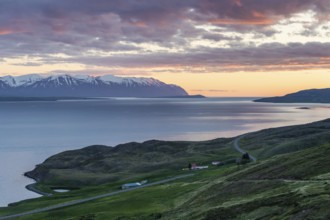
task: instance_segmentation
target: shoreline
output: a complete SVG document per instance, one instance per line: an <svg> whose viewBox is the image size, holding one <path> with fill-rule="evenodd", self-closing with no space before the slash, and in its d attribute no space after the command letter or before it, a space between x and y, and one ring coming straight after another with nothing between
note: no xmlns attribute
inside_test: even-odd
<svg viewBox="0 0 330 220"><path fill-rule="evenodd" d="M33 184L26 185L25 188L30 191L40 195L43 196L48 196L48 197L53 195L54 194L44 192L35 188L35 185L38 183L31 183Z"/></svg>
<svg viewBox="0 0 330 220"><path fill-rule="evenodd" d="M52 196L53 194L45 192L44 192L40 190L35 187L38 182L38 180L34 178L30 175L29 175L27 171L26 173L25 171L24 176L35 181L35 183L29 184L25 186L26 189L30 191L40 195L43 196Z"/></svg>
<svg viewBox="0 0 330 220"><path fill-rule="evenodd" d="M40 191L41 193L36 189L35 189L37 185L39 184L30 186L32 181L26 181L26 182L20 185L20 189L26 190L30 192L34 192L32 193L37 196L40 195L44 195L42 191ZM72 149L71 146L73 145L69 144L65 148L71 148L67 150L73 149L78 149L85 145L83 144L82 146L79 142L78 144L74 144L74 146ZM222 136L216 136L219 137L232 137L237 135L235 135L232 136L231 132L229 135L224 132L225 131L220 131L220 133L224 133L220 135ZM308 123L306 122L301 122L299 119L299 122L297 121L292 122L288 125L295 125L304 123ZM56 147L55 147L54 148L59 149L55 151L57 152L57 151L59 152L66 151L66 149L63 149L62 151L62 147L59 147L56 143ZM276 124L276 126L271 123L270 124L270 125L264 127L269 128L274 127L278 127ZM44 160L45 158L49 157L54 154L52 153L50 156L42 157L42 159L38 159L38 161L40 160ZM244 129L242 130L240 130L238 135L245 133ZM24 173L24 169L17 174L19 175L23 175L21 174ZM125 141L121 141L117 144L126 143L126 141ZM42 149L41 145L37 147L39 153L39 148ZM258 127L251 131L259 130L259 127ZM19 200L19 201L25 200L26 199L25 197ZM203 139L204 140L209 140L208 136L207 138ZM26 175L25 176L31 179L34 179ZM40 152L44 152L44 150L40 150ZM186 136L183 136L183 138L186 139ZM37 162L32 165L37 165L35 164L39 163ZM321 108L328 108L325 106ZM315 120L314 120L308 119L312 121L317 121ZM13 202L12 203L14 203L18 201L18 200ZM291 106L287 107L291 109ZM32 196L29 198L33 198L33 194ZM265 129L261 126L262 128L260 129ZM180 137L177 139L181 139L181 137ZM54 147L51 147L49 148L51 149ZM26 152L30 153L30 151L28 151ZM10 204L10 203L7 203L7 205ZM322 119L318 119L316 120L320 120ZM13 187L13 189L17 189L15 188ZM39 181L34 180L37 182ZM235 132L237 132L236 129ZM14 155L13 152L12 154ZM294 104L293 106L295 106ZM286 124L285 122L284 124ZM262 125L264 124L260 124ZM249 132L248 130L247 132ZM202 133L201 135L203 135ZM212 133L211 135L213 135ZM146 140L148 140L147 138ZM5 147L4 149L6 149ZM35 151L34 149L33 151ZM54 145L55 146L55 143ZM14 191L15 193L15 190Z"/></svg>

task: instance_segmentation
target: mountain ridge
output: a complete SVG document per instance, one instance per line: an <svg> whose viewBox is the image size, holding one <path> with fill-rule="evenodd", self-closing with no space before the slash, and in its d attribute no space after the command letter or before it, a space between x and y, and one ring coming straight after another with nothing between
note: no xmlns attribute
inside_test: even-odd
<svg viewBox="0 0 330 220"><path fill-rule="evenodd" d="M55 75L48 75L28 74L30 75L14 76L6 76L0 77L0 96L33 97L48 97L57 96L68 97L66 96L75 97L145 97L183 96L189 95L182 87L172 84L167 84L154 78L124 77L120 77L112 75L95 76L85 75L79 75L75 76L67 74Z"/></svg>
<svg viewBox="0 0 330 220"><path fill-rule="evenodd" d="M313 89L303 90L293 93L288 94L283 96L271 97L263 98L255 100L253 101L256 102L262 102L283 103L330 103L330 88L325 88L323 89Z"/></svg>

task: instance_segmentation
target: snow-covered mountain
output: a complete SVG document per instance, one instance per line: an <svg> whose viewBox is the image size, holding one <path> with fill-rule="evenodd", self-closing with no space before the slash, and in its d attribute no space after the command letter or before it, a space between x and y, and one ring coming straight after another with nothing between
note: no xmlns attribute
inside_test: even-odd
<svg viewBox="0 0 330 220"><path fill-rule="evenodd" d="M124 77L120 77L112 75L97 76L79 75L48 75L28 74L30 75L14 76L6 76L0 77L0 96L38 97L121 97L155 97L178 96L184 96L188 95L184 89L176 85L168 84L152 78Z"/></svg>
<svg viewBox="0 0 330 220"><path fill-rule="evenodd" d="M12 87L17 87L23 85L27 85L25 86L32 84L37 81L42 79L43 78L39 75L35 74L28 74L30 75L14 76L16 77L10 76L8 76L0 77L1 82L2 81L8 85Z"/></svg>

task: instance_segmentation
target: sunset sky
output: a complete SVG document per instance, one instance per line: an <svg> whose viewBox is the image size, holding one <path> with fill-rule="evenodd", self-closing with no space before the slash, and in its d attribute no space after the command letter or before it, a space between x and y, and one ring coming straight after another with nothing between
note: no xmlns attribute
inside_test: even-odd
<svg viewBox="0 0 330 220"><path fill-rule="evenodd" d="M209 96L267 96L280 95L304 89L330 87L330 0L325 0L0 0L0 76L36 73L42 74L59 73L100 75L111 74L122 76L138 76L153 77L168 83L178 84L192 94L203 94Z"/></svg>

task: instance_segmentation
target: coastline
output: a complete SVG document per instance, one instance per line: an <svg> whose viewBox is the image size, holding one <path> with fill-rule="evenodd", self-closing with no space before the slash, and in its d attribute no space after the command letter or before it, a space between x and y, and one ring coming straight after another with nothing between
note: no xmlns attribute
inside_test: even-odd
<svg viewBox="0 0 330 220"><path fill-rule="evenodd" d="M40 190L35 187L38 182L38 179L37 179L32 176L27 173L29 172L25 172L24 175L26 177L31 179L35 181L35 183L29 184L25 186L26 189L30 191L40 195L43 196L52 196L53 194L45 192L44 192Z"/></svg>
<svg viewBox="0 0 330 220"><path fill-rule="evenodd" d="M24 187L26 188L26 189L33 192L38 194L42 196L51 196L54 194L44 192L40 190L39 190L35 187L37 183L33 183L31 184L30 184Z"/></svg>
<svg viewBox="0 0 330 220"><path fill-rule="evenodd" d="M316 139L321 140L329 140L328 132L323 131L330 128L330 118L323 120L310 123L291 126L285 126L261 130L250 133L246 133L229 139L217 139L205 141L198 143L193 143L195 155L199 153L201 149L209 148L213 154L216 154L216 149L222 149L226 148L229 150L233 149L237 151L241 154L245 154L248 150L250 158L256 163L256 158L250 155L259 151L254 151L251 147L256 145L256 140L260 140L260 136L265 143L275 140L279 140L278 143L273 143L271 147L268 147L268 152L274 153L260 158L266 160L275 155L286 155L290 153L295 156L298 152L305 152L314 145L314 142L297 150L296 144L301 142L307 136L300 131L308 131L310 140ZM156 153L163 152L165 145L167 155L174 155L175 159L178 152L184 152L191 149L191 143L185 142L175 142L150 140L142 143L131 143L121 144L113 148L109 148L106 146L100 146L96 145L87 147L74 151L67 151L50 157L55 159L56 163L63 169L61 161L69 161L77 155L87 155L87 160L91 162L88 166L93 165L93 160L98 161L107 158L102 156L112 155L113 151L125 155L133 150L133 154L129 156L132 161L139 161L136 152L142 153L148 152L152 149L154 158ZM178 160L172 160L181 164L176 168L171 168L172 175L163 178L165 181L173 179L173 173L179 176L195 175L191 174L174 173L181 167L183 167L187 159L192 159L191 155L186 155L180 154L183 155L183 164ZM281 146L278 144L283 142L283 138L288 139L288 130L291 138L298 141L292 145L282 145L282 149L276 153L272 150L274 146ZM36 186L37 182L26 186L26 189L44 196L52 197L52 194L41 191ZM102 194L92 197L85 198L78 200L73 200L75 204L96 199L101 198L105 195L113 195L112 194ZM35 176L28 172L23 175L36 181L38 180L43 182L43 175L39 176ZM289 174L287 174L288 181L300 181L301 176L293 177ZM322 147L322 141L319 141L316 145ZM205 159L209 162L212 161L212 157ZM154 185L159 182L152 182L148 185ZM233 161L232 163L237 163L237 156ZM268 174L260 179L264 181ZM282 171L277 178L282 178ZM226 161L225 158L221 158L220 161ZM264 144L257 146L264 148ZM55 206L66 207L60 204ZM68 183L64 178L63 183ZM248 175L255 175L249 172ZM120 193L125 191L117 190ZM48 163L52 161L48 158ZM259 164L254 163L256 167ZM169 148L170 145L174 148ZM269 161L272 165L272 160ZM71 170L71 167L66 167ZM103 172L108 174L108 171ZM231 157L236 155L229 155ZM155 166L156 169L160 167ZM146 170L152 170L148 168ZM244 149L241 148L243 145Z"/></svg>
<svg viewBox="0 0 330 220"><path fill-rule="evenodd" d="M104 141L101 136L93 136L93 139L89 142L84 139L74 139L75 138L71 133L70 135L71 139L67 139L63 138L61 141L66 143L65 147L59 147L57 146L61 146L61 142L56 142L56 140L51 139L46 141L51 142L56 148L53 149L53 146L49 146L45 144L45 146L30 147L31 146L35 146L41 140L35 139L39 141L34 143L33 142L29 143L30 142L24 142L24 146L28 146L30 143L30 146L26 148L15 148L16 146L8 141L8 143L3 144L4 149L7 153L2 154L3 161L8 161L6 166L11 166L12 161L14 161L14 158L18 158L18 160L25 160L23 159L29 160L29 163L22 163L22 168L18 171L16 175L21 175L26 171L26 167L32 167L44 160L48 157L58 152L64 152L62 151L77 149L81 147L91 145L90 143L103 143ZM277 120L275 116L278 115L284 118L283 115L285 116L289 115L282 112L282 108L289 112L291 116L290 118L295 118L295 120L286 122L283 124L287 125L291 125L304 123L310 120L313 121L320 120L327 117L329 113L324 113L324 118L318 110L318 114L313 114L313 116L318 116L312 119L307 117L301 117L306 115L305 111L300 110L294 108L302 105L295 105L283 106L279 105L279 109L277 110L277 105L271 105L269 108L268 105L261 105L261 107L265 107L266 111L265 109L257 114L264 114L268 113L267 108L271 109L271 111L278 111L280 113L272 113ZM208 136L221 137L231 137L242 134L246 132L249 132L265 128L282 126L280 122L276 122L267 126L263 122L263 118L256 119L252 118L252 119L248 118L246 119L242 117L237 119L246 120L253 120L253 122L258 122L259 119L261 122L259 122L260 125L248 127L242 127L245 129L240 130L236 128L237 130L232 129L232 132L226 132L223 130L219 130L220 135L214 131L214 134L210 132L210 135L204 137L202 131L199 134L202 140L208 140L212 138ZM31 185L32 181L28 181L24 182L21 182L19 186L17 183L15 186L13 184L7 185L11 187L10 189L11 194L16 193L19 195L23 195L22 199L16 200L6 200L3 196L4 206L13 203L27 199L36 197L43 194L33 189L39 187L39 184L33 185L32 187L28 187L28 185ZM107 145L113 146L118 143L118 144L122 143L126 143L127 141L120 137L116 134L118 136L113 136L111 140L115 138L115 144L112 143L106 144ZM223 99L215 99L211 98L206 100L207 102L212 101L212 107L213 105L213 100L215 100L215 104L220 102L219 109L224 105L228 105L229 102L223 102L222 103ZM236 105L231 105L235 111L233 115L237 115L239 113L244 115L245 113L244 111L240 111L236 112L237 108L239 110L236 103L243 103L235 100L229 103L229 104L233 103ZM133 101L116 101L115 99L114 103L119 106L122 107L122 106L126 107L126 104L137 103L137 101L131 102ZM143 100L140 105L143 107L145 106L145 103L152 103L151 107L156 106L159 104L156 100L156 102L147 100ZM72 105L68 101L68 103L61 104L61 106L56 105L52 105L56 110L60 109L64 107L70 106L70 110ZM125 134L125 139L128 136L129 140L133 140L142 141L134 135L130 136ZM227 118L220 118L224 116L220 110L220 113L214 114L217 117L219 117L217 120L221 121ZM190 138L188 135L179 136L174 139L187 140ZM141 139L146 140L152 139L151 134L150 136L146 135L144 136L139 133L139 136L141 136ZM37 103L32 105L31 106L31 112L34 112L37 107L42 106ZM83 106L89 107L91 104L88 102L80 104ZM190 107L195 102L188 102L187 106ZM50 120L54 117L48 117L44 120L48 123L48 120ZM19 157L16 157L20 149L24 150L19 155ZM9 148L4 148L8 145L13 145L13 149ZM190 113L184 112L186 114L194 116L195 112ZM180 133L180 130L173 129L175 133ZM5 135L3 135L3 141L10 140L5 138ZM19 118L14 120L22 121L21 120L23 117L19 117ZM235 124L231 121L226 121L226 123ZM178 110L182 109L182 104L180 104ZM24 105L19 105L19 107L23 107L27 106L26 104ZM206 122L210 123L206 120L210 120L208 118L204 118ZM253 104L249 102L247 103L253 107ZM209 111L207 108L207 112L213 113L211 112L212 108ZM69 142L73 139L76 143ZM16 105L14 109L25 109L23 108L16 108ZM198 127L198 129L202 130L203 127ZM303 123L299 120L297 119L303 119ZM231 127L225 129L231 130ZM3 183L12 183L7 181ZM69 120L71 124L75 124L72 122ZM224 126L228 124L222 123ZM30 161L35 161L36 162L31 163ZM164 105L162 101L160 104ZM103 102L106 104L109 102ZM259 107L259 104L255 106ZM322 112L326 112L323 109ZM9 111L3 111L5 113ZM238 126L242 126L239 123ZM158 139L160 137L154 137ZM48 153L52 151L54 153ZM26 195L22 194L26 192ZM29 196L31 192L31 198ZM245 102L242 104L246 105ZM112 104L108 106L113 106ZM236 133L233 135L234 131ZM23 192L18 191L22 190ZM51 191L47 191L51 193ZM29 178L31 177L26 176ZM15 196L12 197L16 198ZM202 110L205 111L205 109ZM249 123L249 121L246 122ZM154 109L157 110L159 109ZM249 110L251 109L246 109Z"/></svg>

